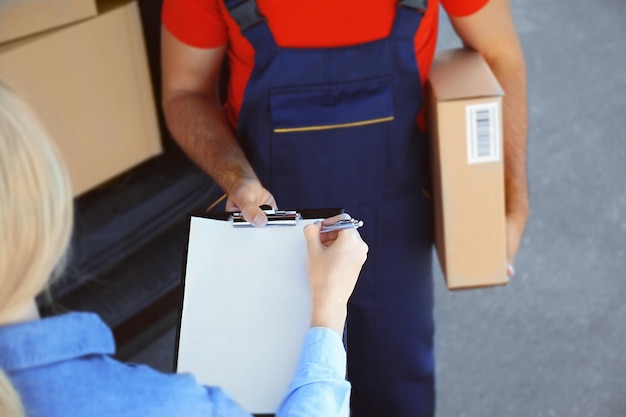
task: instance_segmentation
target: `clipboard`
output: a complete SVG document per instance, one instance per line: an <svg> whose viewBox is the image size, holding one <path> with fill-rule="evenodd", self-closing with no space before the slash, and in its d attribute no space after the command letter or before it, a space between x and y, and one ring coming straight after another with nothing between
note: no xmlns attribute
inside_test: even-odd
<svg viewBox="0 0 626 417"><path fill-rule="evenodd" d="M305 225L342 213L344 209L317 209L274 211L270 209L268 213L268 225L262 228L250 227L239 213L226 212L194 214L190 215L187 248L182 272L183 295L181 304L175 360L175 368L177 373L192 373L201 384L221 387L241 406L252 414L274 414L285 396L295 373L304 337L310 326L311 307L309 286L306 270L306 246L303 231Z"/></svg>

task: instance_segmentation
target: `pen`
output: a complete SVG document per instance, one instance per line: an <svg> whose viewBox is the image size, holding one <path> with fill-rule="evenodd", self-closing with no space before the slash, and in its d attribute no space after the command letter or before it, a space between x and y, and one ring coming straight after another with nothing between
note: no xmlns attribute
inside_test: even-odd
<svg viewBox="0 0 626 417"><path fill-rule="evenodd" d="M324 233L328 232L341 230L351 228L358 228L364 225L363 221L355 219L342 219L333 224L327 225L323 225L319 233Z"/></svg>

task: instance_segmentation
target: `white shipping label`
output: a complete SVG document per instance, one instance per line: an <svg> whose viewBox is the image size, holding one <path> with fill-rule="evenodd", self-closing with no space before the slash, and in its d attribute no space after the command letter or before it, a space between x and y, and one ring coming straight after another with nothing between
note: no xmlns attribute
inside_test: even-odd
<svg viewBox="0 0 626 417"><path fill-rule="evenodd" d="M466 106L466 124L467 140L468 162L470 164L499 161L501 152L500 147L499 108L497 102L485 103L476 105Z"/></svg>

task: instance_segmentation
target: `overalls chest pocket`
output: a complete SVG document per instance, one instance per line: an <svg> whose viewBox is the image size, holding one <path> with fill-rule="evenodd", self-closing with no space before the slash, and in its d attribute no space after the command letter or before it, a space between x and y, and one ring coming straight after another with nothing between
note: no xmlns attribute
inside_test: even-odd
<svg viewBox="0 0 626 417"><path fill-rule="evenodd" d="M381 195L385 164L385 143L391 133L391 126L394 120L392 76L384 76L375 78L334 84L275 88L270 91L270 104L272 127L272 135L270 159L270 190L281 190L275 197L281 206L305 207L338 206L349 208L372 204Z"/></svg>

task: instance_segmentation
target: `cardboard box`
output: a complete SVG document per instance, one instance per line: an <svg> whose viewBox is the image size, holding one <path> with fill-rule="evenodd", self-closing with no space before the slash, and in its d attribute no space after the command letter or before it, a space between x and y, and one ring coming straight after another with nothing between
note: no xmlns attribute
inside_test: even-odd
<svg viewBox="0 0 626 417"><path fill-rule="evenodd" d="M79 195L161 152L161 144L138 8L136 2L127 3L86 21L0 46L0 78L21 93L35 110L59 147L69 168L75 192Z"/></svg>
<svg viewBox="0 0 626 417"><path fill-rule="evenodd" d="M438 256L449 289L462 289L506 284L508 280L507 273L502 128L502 90L487 64L479 54L468 50L458 49L439 52L435 58L427 84L429 124L431 139L433 178L433 196L436 222L435 239Z"/></svg>
<svg viewBox="0 0 626 417"><path fill-rule="evenodd" d="M0 0L0 43L4 43L47 30L76 22L97 15L96 0Z"/></svg>

